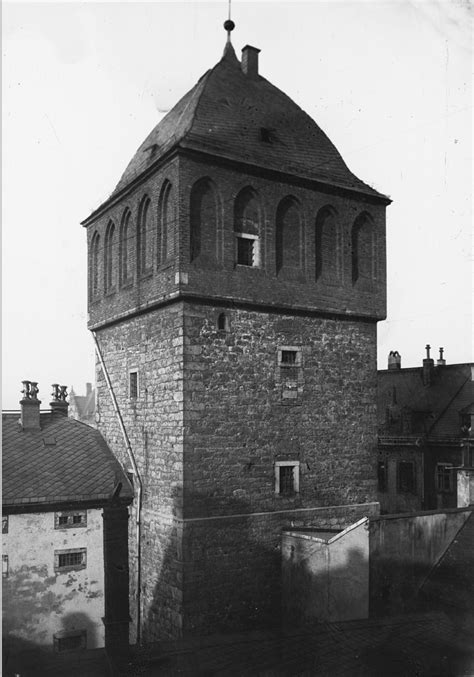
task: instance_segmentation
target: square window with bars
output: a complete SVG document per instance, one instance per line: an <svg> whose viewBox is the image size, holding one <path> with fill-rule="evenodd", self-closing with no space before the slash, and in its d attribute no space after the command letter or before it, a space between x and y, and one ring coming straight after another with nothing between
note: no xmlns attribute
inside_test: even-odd
<svg viewBox="0 0 474 677"><path fill-rule="evenodd" d="M86 567L86 548L79 548L79 549L59 551L55 551L55 565L54 567L56 571L66 571L72 569L81 569Z"/></svg>
<svg viewBox="0 0 474 677"><path fill-rule="evenodd" d="M296 349L281 349L279 352L279 358L280 376L283 380L297 382L301 360L299 351Z"/></svg>
<svg viewBox="0 0 474 677"><path fill-rule="evenodd" d="M79 511L64 511L55 513L55 529L61 529L83 527L87 526L87 510L81 510Z"/></svg>
<svg viewBox="0 0 474 677"><path fill-rule="evenodd" d="M280 496L295 496L299 491L299 461L277 461L275 464L275 493Z"/></svg>

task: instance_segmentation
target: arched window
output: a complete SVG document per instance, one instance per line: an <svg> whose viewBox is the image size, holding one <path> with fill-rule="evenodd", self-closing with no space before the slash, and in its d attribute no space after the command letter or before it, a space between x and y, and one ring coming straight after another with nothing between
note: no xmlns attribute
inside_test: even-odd
<svg viewBox="0 0 474 677"><path fill-rule="evenodd" d="M204 263L214 263L217 259L218 244L217 241L217 226L218 222L217 203L216 193L210 179L204 178L195 183L191 190L190 203L190 260L194 261L198 259Z"/></svg>
<svg viewBox="0 0 474 677"><path fill-rule="evenodd" d="M96 297L99 292L99 263L100 241L100 236L96 231L91 239L90 256L90 294L92 298Z"/></svg>
<svg viewBox="0 0 474 677"><path fill-rule="evenodd" d="M315 276L316 280L320 279L328 283L337 283L342 280L343 264L343 252L342 233L335 209L331 206L327 205L319 210L316 218L315 229Z"/></svg>
<svg viewBox="0 0 474 677"><path fill-rule="evenodd" d="M112 221L110 221L107 227L105 236L104 257L104 290L106 293L111 291L114 286L114 249L115 227Z"/></svg>
<svg viewBox="0 0 474 677"><path fill-rule="evenodd" d="M260 265L260 209L255 191L249 187L243 189L236 198L234 205L235 262L239 265L243 265L253 267Z"/></svg>
<svg viewBox="0 0 474 677"><path fill-rule="evenodd" d="M130 263L131 230L131 214L129 209L126 209L123 215L121 223L120 232L119 266L120 284L125 284L130 281L131 276Z"/></svg>
<svg viewBox="0 0 474 677"><path fill-rule="evenodd" d="M352 228L351 239L352 269L352 279L353 283L364 280L368 282L373 281L376 277L376 266L377 262L376 253L376 240L375 225L371 216L366 212L362 212L356 219Z"/></svg>
<svg viewBox="0 0 474 677"><path fill-rule="evenodd" d="M278 206L276 218L276 264L277 274L281 271L294 272L302 271L302 224L298 204L295 199L291 197L287 197L282 200Z"/></svg>
<svg viewBox="0 0 474 677"><path fill-rule="evenodd" d="M138 273L142 276L152 271L153 252L152 233L150 221L151 217L150 199L145 195L140 205L138 217L137 242L137 255Z"/></svg>
<svg viewBox="0 0 474 677"><path fill-rule="evenodd" d="M175 229L174 207L172 197L172 186L169 181L165 181L162 188L159 201L157 254L159 264L164 263L174 257L174 239Z"/></svg>

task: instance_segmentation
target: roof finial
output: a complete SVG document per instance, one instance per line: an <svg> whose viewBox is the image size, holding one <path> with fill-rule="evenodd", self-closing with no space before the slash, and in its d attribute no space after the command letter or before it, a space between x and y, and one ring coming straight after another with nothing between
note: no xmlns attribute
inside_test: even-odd
<svg viewBox="0 0 474 677"><path fill-rule="evenodd" d="M228 3L228 18L224 23L224 27L227 32L227 42L229 43L231 42L230 35L232 31L235 27L235 23L231 20L231 0L229 0Z"/></svg>

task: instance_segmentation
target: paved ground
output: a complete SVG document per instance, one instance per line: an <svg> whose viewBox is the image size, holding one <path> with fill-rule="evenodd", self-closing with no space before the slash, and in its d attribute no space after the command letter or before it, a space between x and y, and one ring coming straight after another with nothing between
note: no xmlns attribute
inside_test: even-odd
<svg viewBox="0 0 474 677"><path fill-rule="evenodd" d="M130 659L120 671L109 666L102 651L86 652L82 654L38 659L38 653L31 653L28 660L23 662L21 677L170 677L405 677L449 677L474 676L474 641L465 630L461 631L443 614L430 613L379 620L360 621L332 624L322 624L301 630L278 632L257 632L208 637L200 640L156 643L133 653ZM12 677L15 673L7 666L4 677Z"/></svg>

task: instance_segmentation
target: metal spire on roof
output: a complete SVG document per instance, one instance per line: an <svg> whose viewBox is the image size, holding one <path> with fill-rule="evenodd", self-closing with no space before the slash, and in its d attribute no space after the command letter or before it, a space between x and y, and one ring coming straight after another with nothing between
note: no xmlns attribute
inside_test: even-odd
<svg viewBox="0 0 474 677"><path fill-rule="evenodd" d="M227 43L231 43L231 39L230 35L232 31L233 31L235 27L235 23L231 20L231 0L229 0L228 3L228 18L224 23L224 27L227 32Z"/></svg>

